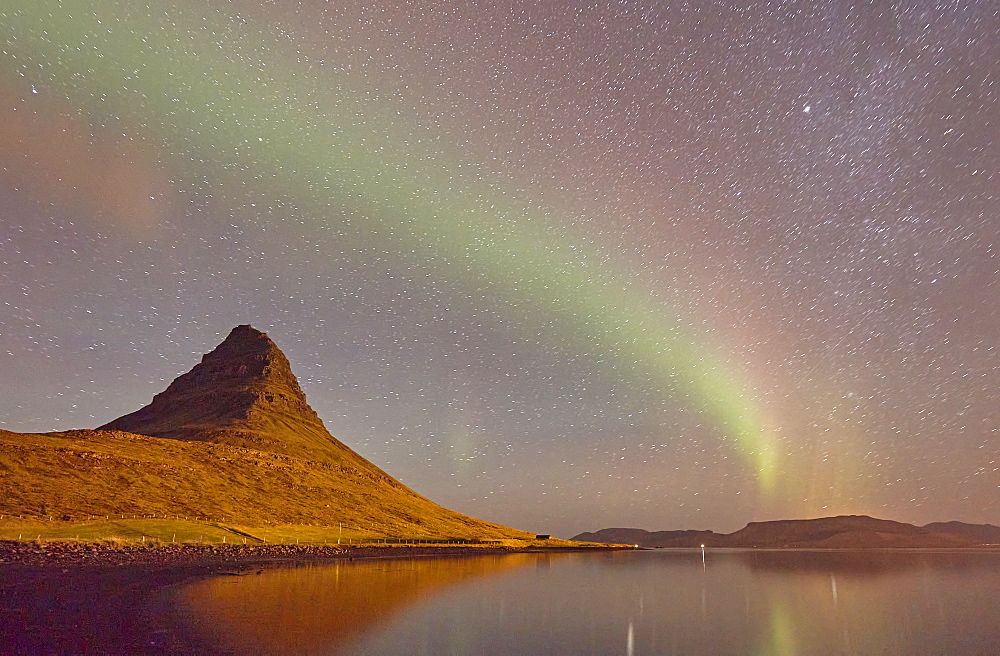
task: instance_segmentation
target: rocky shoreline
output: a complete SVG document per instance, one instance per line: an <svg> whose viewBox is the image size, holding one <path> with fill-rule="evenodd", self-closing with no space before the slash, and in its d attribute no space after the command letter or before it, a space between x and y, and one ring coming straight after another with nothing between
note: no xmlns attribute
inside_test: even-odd
<svg viewBox="0 0 1000 656"><path fill-rule="evenodd" d="M13 565L40 567L62 566L189 565L218 565L238 568L272 563L338 559L404 557L436 555L480 555L510 553L524 549L500 546L419 546L397 545L373 546L328 545L230 545L178 544L149 544L58 541L29 542L8 540L0 540L0 566Z"/></svg>
<svg viewBox="0 0 1000 656"><path fill-rule="evenodd" d="M262 565L338 559L402 558L424 556L457 556L501 554L531 552L552 552L606 550L616 547L578 547L574 546L532 547L452 545L431 546L393 545L293 545L271 544L243 545L214 545L183 543L131 543L56 541L26 541L0 540L0 568L10 565L47 568L77 566L107 567L130 566L204 566L239 570Z"/></svg>

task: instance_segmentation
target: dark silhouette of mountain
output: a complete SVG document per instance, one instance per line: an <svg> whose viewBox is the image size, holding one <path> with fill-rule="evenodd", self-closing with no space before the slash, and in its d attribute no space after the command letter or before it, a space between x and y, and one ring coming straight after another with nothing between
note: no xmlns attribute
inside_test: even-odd
<svg viewBox="0 0 1000 656"><path fill-rule="evenodd" d="M607 528L593 533L585 532L571 538L578 541L603 543L608 544L632 544L650 548L671 547L697 547L703 544L710 547L720 546L724 536L707 530L678 530L650 532L642 529L632 528Z"/></svg>
<svg viewBox="0 0 1000 656"><path fill-rule="evenodd" d="M955 522L919 527L909 524L863 516L839 516L815 519L752 522L742 529L731 534L717 534L710 531L670 531L650 532L639 529L604 529L595 533L582 533L572 539L606 543L636 544L646 547L696 547L702 544L706 546L756 548L903 548L964 547L991 543L1000 529L987 525L972 525ZM618 538L627 538L619 543Z"/></svg>
<svg viewBox="0 0 1000 656"><path fill-rule="evenodd" d="M970 524L957 521L951 521L949 522L938 522L925 525L923 528L930 530L930 531L964 536L984 544L1000 544L1000 527L989 524Z"/></svg>
<svg viewBox="0 0 1000 656"><path fill-rule="evenodd" d="M850 548L904 547L934 547L967 546L974 543L959 536L937 533L909 524L863 516L839 516L817 519L752 522L742 529L725 537L726 546L741 547L807 547Z"/></svg>
<svg viewBox="0 0 1000 656"><path fill-rule="evenodd" d="M0 433L0 514L37 516L132 515L225 517L234 522L339 525L375 535L483 538L525 538L530 534L450 511L415 493L330 435L301 390L286 357L268 336L248 326L237 326L224 341L190 371L177 378L147 406L95 429L44 434Z"/></svg>

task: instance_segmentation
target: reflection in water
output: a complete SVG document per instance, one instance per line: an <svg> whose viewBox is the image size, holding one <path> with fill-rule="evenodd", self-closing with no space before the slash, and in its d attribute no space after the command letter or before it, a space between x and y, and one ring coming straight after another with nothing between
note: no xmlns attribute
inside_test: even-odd
<svg viewBox="0 0 1000 656"><path fill-rule="evenodd" d="M182 597L200 626L232 652L387 654L752 654L781 656L799 654L995 654L1000 644L1000 552L789 552L708 550L703 563L700 549L600 554L526 555L487 558L346 564L270 572L258 576L206 581L184 588Z"/></svg>
<svg viewBox="0 0 1000 656"><path fill-rule="evenodd" d="M209 636L225 650L240 653L326 653L345 648L357 634L371 630L405 607L415 604L444 588L462 581L479 578L536 563L537 559L524 553L507 556L483 556L472 558L419 558L404 560L375 560L316 565L285 569L265 570L256 576L218 577L185 586L176 600L184 607L191 626L205 637Z"/></svg>
<svg viewBox="0 0 1000 656"><path fill-rule="evenodd" d="M184 586L177 599L186 610L192 628L203 638L209 638L225 650L240 653L332 653L344 648L359 634L373 629L403 608L418 603L441 589L466 580L477 579L538 562L526 553L506 556L486 556L471 558L421 558L405 560L377 560L316 565L285 569L266 570L255 576L219 577Z"/></svg>
<svg viewBox="0 0 1000 656"><path fill-rule="evenodd" d="M0 653L189 653L446 655L451 654L749 654L763 656L801 654L1000 654L1000 550L850 552L705 550L694 549L584 554L546 554L347 562L269 570L242 576L223 576L173 585L185 575L174 570L82 569L64 572L0 569Z"/></svg>
<svg viewBox="0 0 1000 656"><path fill-rule="evenodd" d="M975 570L995 565L998 551L985 549L951 550L914 549L904 550L808 550L748 550L720 550L744 559L747 566L759 570L811 573L835 573L846 577L869 578L876 575L896 574L916 570L938 569L961 570Z"/></svg>

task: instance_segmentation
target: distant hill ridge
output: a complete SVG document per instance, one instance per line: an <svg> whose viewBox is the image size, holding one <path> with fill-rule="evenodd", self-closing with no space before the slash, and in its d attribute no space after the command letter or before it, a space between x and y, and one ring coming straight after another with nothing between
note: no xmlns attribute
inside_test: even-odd
<svg viewBox="0 0 1000 656"><path fill-rule="evenodd" d="M236 326L225 340L188 372L178 377L147 406L94 429L41 434L0 432L0 514L37 516L142 514L226 517L242 522L341 525L374 535L455 538L523 538L535 535L473 518L441 507L404 486L331 435L306 400L287 358L267 335L247 325Z"/></svg>
<svg viewBox="0 0 1000 656"><path fill-rule="evenodd" d="M634 528L611 528L575 535L573 540L613 544L635 544L645 547L730 547L753 548L909 548L964 547L1000 543L1000 527L987 524L979 525L957 522L935 523L920 527L910 524L858 515L851 515L811 519L752 522L742 529L731 534L722 534L711 531L660 531L652 532Z"/></svg>

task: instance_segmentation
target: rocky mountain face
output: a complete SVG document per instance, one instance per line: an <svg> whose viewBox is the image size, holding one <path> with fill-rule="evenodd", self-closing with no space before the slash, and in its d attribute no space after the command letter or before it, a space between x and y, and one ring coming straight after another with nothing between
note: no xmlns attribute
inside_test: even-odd
<svg viewBox="0 0 1000 656"><path fill-rule="evenodd" d="M166 390L156 395L149 405L101 426L97 430L120 431L170 439L204 441L310 459L334 460L342 464L346 462L368 471L378 470L330 434L314 410L310 407L285 355L267 335L247 325L236 326L220 345L204 356L198 365L172 382Z"/></svg>
<svg viewBox="0 0 1000 656"><path fill-rule="evenodd" d="M1000 528L989 525L974 525L957 522L930 524L925 527L864 516L839 516L816 519L752 522L742 529L731 534L720 534L709 531L668 531L650 532L639 529L603 529L594 533L582 533L571 539L614 544L636 544L646 547L697 547L703 544L710 547L763 548L911 548L966 547L1000 542Z"/></svg>

